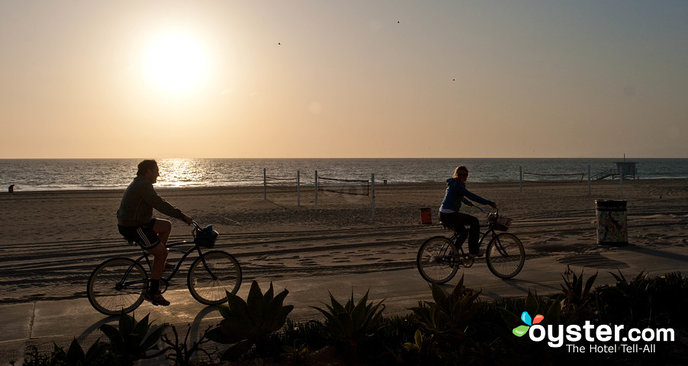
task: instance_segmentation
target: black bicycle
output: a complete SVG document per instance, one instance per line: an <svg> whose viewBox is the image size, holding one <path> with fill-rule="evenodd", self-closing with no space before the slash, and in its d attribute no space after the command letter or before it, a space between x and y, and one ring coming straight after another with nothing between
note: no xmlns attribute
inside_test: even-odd
<svg viewBox="0 0 688 366"><path fill-rule="evenodd" d="M214 250L203 253L203 248L213 248L217 234L210 226L203 229L194 221L192 234L194 241L182 241L167 244L167 248L172 252L179 252L183 254L168 277L160 279L160 289L162 293L166 291L172 279L179 271L182 264L191 253L198 252L198 257L191 263L187 276L187 286L192 296L202 304L211 305L217 305L227 301L227 292L236 294L242 282L242 272L238 261L229 253L219 250ZM90 302L97 311L107 315L116 315L123 311L127 313L136 309L144 300L143 296L148 286L148 274L152 267L152 261L149 253L144 250L142 255L135 260L124 257L117 257L106 260L96 267L90 276L87 286L87 295ZM175 247L192 244L190 248L184 250ZM215 234L208 237L208 229Z"/></svg>
<svg viewBox="0 0 688 366"><path fill-rule="evenodd" d="M451 280L456 274L460 267L469 268L473 265L475 257L464 252L462 245L467 236L465 227L463 232L456 232L449 238L442 236L431 237L422 244L417 255L417 267L422 277L429 282L441 284ZM509 279L514 277L522 270L525 260L525 252L523 244L515 235L506 232L496 233L500 231L507 231L512 220L500 215L496 212L492 212L487 215L488 223L488 229L480 237L480 245L489 237L490 239L485 252L485 260L490 271L496 276L503 279ZM444 224L445 228L451 229Z"/></svg>

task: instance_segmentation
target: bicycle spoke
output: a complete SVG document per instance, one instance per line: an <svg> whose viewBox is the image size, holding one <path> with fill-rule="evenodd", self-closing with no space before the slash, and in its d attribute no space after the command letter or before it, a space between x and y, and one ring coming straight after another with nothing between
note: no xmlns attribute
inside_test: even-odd
<svg viewBox="0 0 688 366"><path fill-rule="evenodd" d="M456 273L458 269L458 251L448 238L442 237L433 237L424 242L419 250L417 257L417 267L422 277L427 281L437 283L444 283L450 280Z"/></svg>
<svg viewBox="0 0 688 366"><path fill-rule="evenodd" d="M512 278L520 272L524 264L525 258L525 251L522 244L518 238L512 234L506 233L502 233L492 239L488 246L486 254L486 260L488 267L492 273L501 278Z"/></svg>
<svg viewBox="0 0 688 366"><path fill-rule="evenodd" d="M242 278L241 270L238 262L230 254L220 251L213 251L205 254L193 262L189 271L188 278L188 286L191 293L199 302L210 305L216 305L226 301L226 292L235 293L238 291Z"/></svg>
<svg viewBox="0 0 688 366"><path fill-rule="evenodd" d="M147 277L142 267L130 259L124 258L115 258L104 262L96 268L89 279L87 291L89 300L96 310L109 315L114 315L118 314L122 311L129 312L139 306L142 301L142 294L146 287Z"/></svg>

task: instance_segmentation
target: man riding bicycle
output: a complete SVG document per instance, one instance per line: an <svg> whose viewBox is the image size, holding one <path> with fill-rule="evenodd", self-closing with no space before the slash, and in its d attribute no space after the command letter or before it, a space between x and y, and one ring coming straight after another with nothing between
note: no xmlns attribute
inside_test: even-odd
<svg viewBox="0 0 688 366"><path fill-rule="evenodd" d="M463 213L459 212L462 202L472 206L472 204L468 199L481 204L489 205L494 208L497 207L495 203L479 196L467 190L465 184L468 174L468 169L464 166L458 166L455 170L452 178L447 179L447 186L445 194L440 210L440 221L444 224L452 228L457 232L462 233L458 243L459 245L465 239L466 235L464 226L469 225L468 237L469 253L474 256L478 256L482 255L479 249L479 242L480 228L479 221L476 217Z"/></svg>
<svg viewBox="0 0 688 366"><path fill-rule="evenodd" d="M193 219L158 196L153 187L159 175L158 166L156 160L143 160L138 165L137 175L124 193L117 214L119 232L130 242L135 242L143 249L151 253L154 257L149 285L144 295L144 299L156 305L168 306L169 302L162 295L159 288L159 283L165 266L168 253L166 246L172 227L171 222L165 219L153 218L153 208L166 215L182 220L188 225L192 225Z"/></svg>

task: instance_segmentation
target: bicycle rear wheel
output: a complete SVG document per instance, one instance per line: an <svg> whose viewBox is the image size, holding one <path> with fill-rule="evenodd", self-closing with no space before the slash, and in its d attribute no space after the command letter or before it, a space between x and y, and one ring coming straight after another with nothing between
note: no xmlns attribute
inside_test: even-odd
<svg viewBox="0 0 688 366"><path fill-rule="evenodd" d="M523 268L525 260L525 251L522 243L515 235L507 233L501 233L492 239L488 245L486 252L486 262L489 269L495 276L504 279L510 279L517 275Z"/></svg>
<svg viewBox="0 0 688 366"><path fill-rule="evenodd" d="M228 300L226 292L236 294L241 284L242 278L242 274L240 266L238 262L233 256L226 252L222 251L212 251L204 254L192 263L188 273L187 284L190 292L195 299L200 302L207 305L218 305Z"/></svg>
<svg viewBox="0 0 688 366"><path fill-rule="evenodd" d="M429 282L440 284L444 283L452 279L457 272L459 267L458 258L458 251L454 244L448 239L442 236L436 236L425 241L421 246L417 255L417 267L419 272L424 279Z"/></svg>
<svg viewBox="0 0 688 366"><path fill-rule="evenodd" d="M112 258L98 265L89 278L87 286L87 296L92 306L98 311L107 315L117 315L122 312L127 313L132 311L138 307L143 301L143 293L147 287L148 277L142 266L133 260L128 258Z"/></svg>

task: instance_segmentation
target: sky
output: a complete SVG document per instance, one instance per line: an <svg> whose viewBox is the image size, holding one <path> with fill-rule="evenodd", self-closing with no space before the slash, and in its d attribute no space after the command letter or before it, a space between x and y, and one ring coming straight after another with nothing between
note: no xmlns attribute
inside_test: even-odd
<svg viewBox="0 0 688 366"><path fill-rule="evenodd" d="M325 158L544 157L688 157L688 1L575 0L451 1L127 1L48 1L0 0L0 158Z"/></svg>

